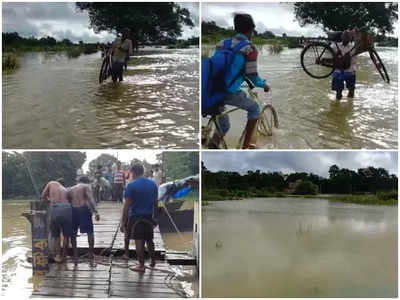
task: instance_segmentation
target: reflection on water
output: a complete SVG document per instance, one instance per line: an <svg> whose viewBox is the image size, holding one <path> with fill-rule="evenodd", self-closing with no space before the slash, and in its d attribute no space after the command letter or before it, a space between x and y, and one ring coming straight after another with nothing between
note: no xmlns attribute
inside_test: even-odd
<svg viewBox="0 0 400 300"><path fill-rule="evenodd" d="M68 59L63 53L27 53L20 58L21 66L15 73L3 76L3 145L7 148L96 148L100 147L131 148L195 148L198 143L198 49L173 50L145 48L129 60L128 70L124 74L124 82L117 84L108 81L102 85L98 85L98 74L102 60L99 53L91 55L83 55L75 59Z"/></svg>
<svg viewBox="0 0 400 300"><path fill-rule="evenodd" d="M234 201L213 202L204 209L202 220L202 267L203 297L397 297L397 207L369 206L335 203L325 200L311 199L269 198Z"/></svg>
<svg viewBox="0 0 400 300"><path fill-rule="evenodd" d="M398 91L397 48L378 48L378 52L384 63L391 79L391 85L384 82L367 54L363 54L358 57L356 68L357 72L357 83L354 101L345 98L348 92L344 92L344 99L338 104L335 99L335 93L331 91L331 79L313 79L304 72L300 65L300 55L301 49L285 49L278 55L269 53L268 46L260 47L260 53L258 66L260 75L265 78L271 87L271 94L265 94L260 90L259 95L268 103L272 102L278 114L280 127L272 137L260 137L258 143L261 148L286 148L290 149L309 148L329 149L334 148L368 148L372 149L397 148L398 117ZM239 111L230 115L232 120L231 129L227 136L228 144L235 145L245 125L246 116L244 112ZM214 47L207 45L203 47L203 55L209 55Z"/></svg>
<svg viewBox="0 0 400 300"><path fill-rule="evenodd" d="M33 286L32 281L32 266L27 260L27 256L31 254L31 244L32 246L30 223L20 214L30 211L30 206L28 201L12 201L8 200L3 202L2 209L2 284L1 295L6 297L27 298L31 295ZM194 296L198 295L198 275L195 267L185 266L174 266L173 270L180 285L183 290L190 295ZM193 246L192 241L192 232L184 232L179 236L173 233L163 234L166 249L174 251L191 251Z"/></svg>

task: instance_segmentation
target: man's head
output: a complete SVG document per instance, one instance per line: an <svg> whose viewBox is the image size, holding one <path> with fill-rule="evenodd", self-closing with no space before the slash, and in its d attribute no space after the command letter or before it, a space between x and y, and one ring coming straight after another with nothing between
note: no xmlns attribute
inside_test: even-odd
<svg viewBox="0 0 400 300"><path fill-rule="evenodd" d="M117 169L120 170L121 168L121 163L119 160L117 163Z"/></svg>
<svg viewBox="0 0 400 300"><path fill-rule="evenodd" d="M140 163L134 163L130 169L130 172L132 176L133 179L135 179L139 177L143 176L144 172L144 168L142 164Z"/></svg>
<svg viewBox="0 0 400 300"><path fill-rule="evenodd" d="M343 45L347 45L352 39L352 35L350 31L347 30L343 31L343 32L341 37Z"/></svg>
<svg viewBox="0 0 400 300"><path fill-rule="evenodd" d="M255 24L253 19L250 14L238 13L234 15L234 28L237 33L240 33L246 35L250 40L251 38L255 28Z"/></svg>
<svg viewBox="0 0 400 300"><path fill-rule="evenodd" d="M55 180L57 181L57 182L64 186L65 185L65 181L64 178L59 178Z"/></svg>
<svg viewBox="0 0 400 300"><path fill-rule="evenodd" d="M131 30L129 28L125 28L121 30L121 34L123 39L125 39L129 37L131 33Z"/></svg>
<svg viewBox="0 0 400 300"><path fill-rule="evenodd" d="M81 176L78 180L79 183L89 184L90 182L89 178L86 176Z"/></svg>

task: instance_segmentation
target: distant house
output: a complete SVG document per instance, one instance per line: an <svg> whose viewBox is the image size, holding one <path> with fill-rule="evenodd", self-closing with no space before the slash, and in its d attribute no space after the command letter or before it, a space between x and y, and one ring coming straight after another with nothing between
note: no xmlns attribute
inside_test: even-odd
<svg viewBox="0 0 400 300"><path fill-rule="evenodd" d="M290 182L287 188L286 187L283 191L288 194L293 194L296 190L296 188L304 181L300 179L299 179L294 182Z"/></svg>

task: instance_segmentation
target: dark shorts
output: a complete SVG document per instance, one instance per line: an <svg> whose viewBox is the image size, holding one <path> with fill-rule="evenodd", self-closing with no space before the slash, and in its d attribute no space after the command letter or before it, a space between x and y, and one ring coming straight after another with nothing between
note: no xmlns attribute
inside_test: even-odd
<svg viewBox="0 0 400 300"><path fill-rule="evenodd" d="M72 207L73 232L76 236L79 228L80 233L94 234L93 233L93 227L92 214L89 209L85 206L81 207Z"/></svg>
<svg viewBox="0 0 400 300"><path fill-rule="evenodd" d="M346 88L350 90L355 89L356 77L355 72L334 72L332 76L332 90L336 90L334 91L341 90L339 91L344 90L344 81L346 84Z"/></svg>
<svg viewBox="0 0 400 300"><path fill-rule="evenodd" d="M124 64L126 63L117 62L113 62L112 67L112 76L113 80L115 79L122 78Z"/></svg>
<svg viewBox="0 0 400 300"><path fill-rule="evenodd" d="M116 201L118 201L122 202L123 198L124 188L124 184L122 183L114 183L113 186L114 192L114 196L116 199Z"/></svg>
<svg viewBox="0 0 400 300"><path fill-rule="evenodd" d="M62 203L64 204L55 204L51 205L50 227L51 235L54 239L55 238L59 237L61 232L62 232L65 237L71 237L73 233L72 218L72 209L70 204Z"/></svg>
<svg viewBox="0 0 400 300"><path fill-rule="evenodd" d="M129 239L142 240L149 241L153 240L153 228L155 224L155 223L152 219L152 217L131 217L133 218L129 218L127 231L127 235Z"/></svg>

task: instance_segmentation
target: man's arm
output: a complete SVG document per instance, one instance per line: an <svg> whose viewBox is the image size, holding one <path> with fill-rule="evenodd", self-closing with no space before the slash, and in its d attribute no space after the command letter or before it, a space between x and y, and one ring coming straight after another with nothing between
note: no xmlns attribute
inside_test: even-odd
<svg viewBox="0 0 400 300"><path fill-rule="evenodd" d="M49 195L50 186L49 188L50 183L48 183L44 189L41 196L41 201L48 201Z"/></svg>
<svg viewBox="0 0 400 300"><path fill-rule="evenodd" d="M96 205L95 200L94 200L92 191L90 186L89 185L85 187L85 197L87 200L87 205L91 213L95 213L97 217L98 213L96 209Z"/></svg>
<svg viewBox="0 0 400 300"><path fill-rule="evenodd" d="M155 197L153 211L153 218L157 218L158 206L158 187L156 187L155 193Z"/></svg>
<svg viewBox="0 0 400 300"><path fill-rule="evenodd" d="M132 202L133 204L133 200L129 198L125 198L124 205L122 213L122 215L120 227L121 232L124 232L125 230L126 225L128 221L128 214L129 208L131 204Z"/></svg>

